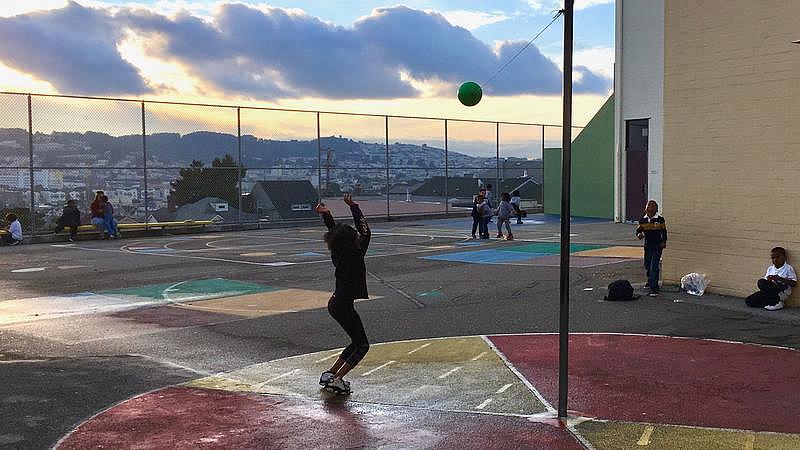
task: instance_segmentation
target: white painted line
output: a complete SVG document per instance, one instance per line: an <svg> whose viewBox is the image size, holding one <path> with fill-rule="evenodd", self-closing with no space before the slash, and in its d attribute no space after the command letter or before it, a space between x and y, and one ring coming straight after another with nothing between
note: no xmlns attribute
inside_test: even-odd
<svg viewBox="0 0 800 450"><path fill-rule="evenodd" d="M44 271L47 267L38 267L34 268L26 268L13 270L10 272L15 273L27 273Z"/></svg>
<svg viewBox="0 0 800 450"><path fill-rule="evenodd" d="M484 351L482 352L476 356L470 359L471 361L475 361L479 359L484 356L488 352Z"/></svg>
<svg viewBox="0 0 800 450"><path fill-rule="evenodd" d="M82 268L86 268L90 266L82 265L66 265L64 266L58 266L58 269L63 270L77 269Z"/></svg>
<svg viewBox="0 0 800 450"><path fill-rule="evenodd" d="M269 384L270 383L279 379L290 375L293 374L299 370L300 369L294 369L290 371L277 376L255 385L253 386L257 389Z"/></svg>
<svg viewBox="0 0 800 450"><path fill-rule="evenodd" d="M504 363L518 379L522 381L525 385L536 397L539 401L546 409L548 413L554 414L558 412L539 392L526 377L522 375L510 361L506 357L503 353L499 351L487 336L483 335L481 337L484 341L501 359Z"/></svg>
<svg viewBox="0 0 800 450"><path fill-rule="evenodd" d="M269 266L286 266L293 265L296 263L282 261L280 262L265 263L264 265Z"/></svg>
<svg viewBox="0 0 800 450"><path fill-rule="evenodd" d="M654 430L653 426L648 425L645 428L642 435L639 440L638 439L637 445L642 446L647 446L649 445L651 441L651 437Z"/></svg>
<svg viewBox="0 0 800 450"><path fill-rule="evenodd" d="M744 450L752 450L754 449L755 439L756 437L754 433L748 433L744 444Z"/></svg>
<svg viewBox="0 0 800 450"><path fill-rule="evenodd" d="M391 360L381 365L362 374L362 376L367 376L382 368L383 368L396 362L395 360Z"/></svg>
<svg viewBox="0 0 800 450"><path fill-rule="evenodd" d="M591 291L595 288L591 287L586 287L588 288L584 288L583 291Z"/></svg>
<svg viewBox="0 0 800 450"><path fill-rule="evenodd" d="M508 383L502 387L495 393L500 394L504 392L513 385L511 384L513 383Z"/></svg>
<svg viewBox="0 0 800 450"><path fill-rule="evenodd" d="M315 361L315 363L320 363L338 356L342 353L341 352L337 352L328 356Z"/></svg>
<svg viewBox="0 0 800 450"><path fill-rule="evenodd" d="M450 370L439 376L438 377L439 379L443 379L461 369L462 367L461 365Z"/></svg>
<svg viewBox="0 0 800 450"><path fill-rule="evenodd" d="M480 410L485 408L488 404L492 402L492 399L490 398L487 399L482 402L482 403L475 407L475 409L479 409Z"/></svg>
<svg viewBox="0 0 800 450"><path fill-rule="evenodd" d="M432 344L429 342L424 344L419 347L412 350L407 353L408 354L412 354Z"/></svg>

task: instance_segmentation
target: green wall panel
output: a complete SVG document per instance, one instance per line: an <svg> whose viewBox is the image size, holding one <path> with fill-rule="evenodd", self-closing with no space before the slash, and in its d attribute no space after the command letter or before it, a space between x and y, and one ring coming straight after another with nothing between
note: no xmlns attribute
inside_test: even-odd
<svg viewBox="0 0 800 450"><path fill-rule="evenodd" d="M613 219L614 188L614 100L613 94L600 109L572 143L571 198L571 215L575 216ZM561 196L561 149L544 149L544 212L548 214L560 214Z"/></svg>

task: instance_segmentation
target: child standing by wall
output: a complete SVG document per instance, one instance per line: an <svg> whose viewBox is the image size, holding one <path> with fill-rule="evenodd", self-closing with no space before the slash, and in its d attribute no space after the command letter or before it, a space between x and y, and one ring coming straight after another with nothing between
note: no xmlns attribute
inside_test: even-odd
<svg viewBox="0 0 800 450"><path fill-rule="evenodd" d="M350 337L351 342L344 350L330 369L322 373L319 382L326 390L340 394L347 394L351 392L350 383L342 378L360 362L369 350L369 343L361 320L354 307L355 299L368 298L364 257L370 241L371 233L366 221L357 203L353 202L351 194L344 194L344 201L350 208L356 228L344 224L335 222L329 210L321 203L316 206L315 211L322 216L328 231L323 237L331 253L331 258L335 268L336 288L328 303L328 312Z"/></svg>
<svg viewBox="0 0 800 450"><path fill-rule="evenodd" d="M793 287L797 285L797 276L793 267L786 262L787 258L786 250L781 247L776 247L771 250L770 255L772 261L772 265L768 267L766 272L763 278L758 280L757 284L759 291L752 294L745 299L746 304L751 307L763 307L768 310L772 311L779 310L784 308L784 302L790 295Z"/></svg>
<svg viewBox="0 0 800 450"><path fill-rule="evenodd" d="M510 218L514 212L513 206L510 204L511 196L506 191L501 194L501 201L497 209L496 216L497 214L497 225L498 233L497 238L501 239L504 237L502 233L502 226L505 224L508 233L506 239L509 240L513 240L513 236L510 225Z"/></svg>
<svg viewBox="0 0 800 450"><path fill-rule="evenodd" d="M5 218L7 234L2 234L3 241L9 245L17 245L21 244L23 239L21 223L18 219L17 215L13 213L8 213Z"/></svg>
<svg viewBox="0 0 800 450"><path fill-rule="evenodd" d="M645 211L645 215L639 220L639 224L636 229L636 237L641 240L644 239L644 265L646 269L648 281L646 285L650 291L648 295L652 297L658 296L659 290L660 262L663 250L666 246L667 236L667 232L664 218L658 214L658 206L657 202L653 200L649 200L646 205Z"/></svg>

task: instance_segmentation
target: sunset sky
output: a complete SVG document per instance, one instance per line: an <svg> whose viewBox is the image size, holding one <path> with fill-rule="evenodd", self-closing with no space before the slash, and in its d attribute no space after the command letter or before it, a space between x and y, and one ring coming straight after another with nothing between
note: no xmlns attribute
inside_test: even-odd
<svg viewBox="0 0 800 450"><path fill-rule="evenodd" d="M320 0L253 2L190 0L89 1L31 0L0 2L0 90L281 107L302 109L546 123L561 123L562 19L558 20L494 80L483 83L552 19L563 3L558 0L489 0L485 1L409 0L400 3L362 0ZM574 124L585 124L611 93L614 52L614 0L576 0L575 31L575 79ZM471 109L458 104L455 93L459 84L472 79L484 87L484 99Z"/></svg>

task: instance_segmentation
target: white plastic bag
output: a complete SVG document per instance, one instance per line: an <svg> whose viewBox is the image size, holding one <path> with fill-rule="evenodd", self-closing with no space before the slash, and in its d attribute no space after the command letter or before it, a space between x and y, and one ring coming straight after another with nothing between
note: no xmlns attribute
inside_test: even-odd
<svg viewBox="0 0 800 450"><path fill-rule="evenodd" d="M691 295L702 296L705 290L710 282L705 274L695 273L689 273L681 278L681 289Z"/></svg>

